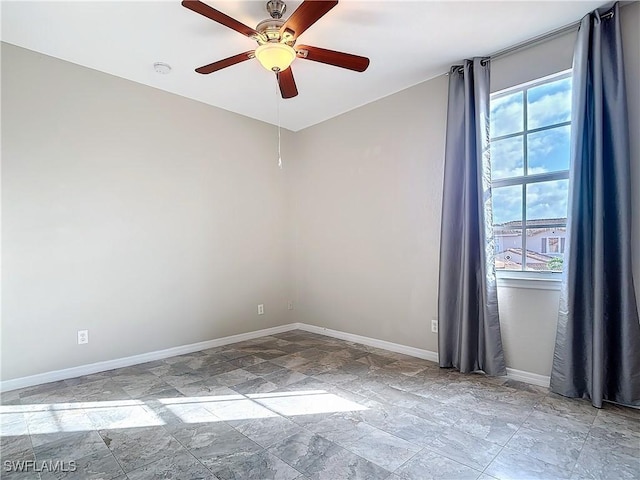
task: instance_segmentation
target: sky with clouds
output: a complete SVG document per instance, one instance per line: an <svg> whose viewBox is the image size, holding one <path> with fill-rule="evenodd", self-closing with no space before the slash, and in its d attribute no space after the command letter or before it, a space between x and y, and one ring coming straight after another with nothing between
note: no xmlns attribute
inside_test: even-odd
<svg viewBox="0 0 640 480"><path fill-rule="evenodd" d="M570 120L571 104L571 77L530 88L527 92L527 129L532 129L550 126ZM527 163L526 167L528 175L564 170L568 170L569 163L570 126L561 126L528 134L526 139ZM526 211L527 219L539 219L562 218L567 217L568 180L559 180L526 185L527 200ZM524 127L524 95L522 91L491 99L491 138L523 132ZM492 179L502 179L524 175L525 168L524 151L524 135L519 135L491 142ZM493 188L494 225L522 219L522 186Z"/></svg>

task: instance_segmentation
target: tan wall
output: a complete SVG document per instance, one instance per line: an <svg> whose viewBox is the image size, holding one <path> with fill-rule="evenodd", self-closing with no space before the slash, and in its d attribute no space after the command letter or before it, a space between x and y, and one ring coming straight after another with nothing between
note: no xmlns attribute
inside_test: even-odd
<svg viewBox="0 0 640 480"><path fill-rule="evenodd" d="M297 319L302 322L430 350L437 349L437 336L428 329L429 319L437 315L437 281L445 125L447 96L447 77L441 76L298 133L298 160L291 171L295 241L295 283L297 290Z"/></svg>
<svg viewBox="0 0 640 480"><path fill-rule="evenodd" d="M161 91L3 43L2 48L2 380L197 342L291 322L287 309L286 222L284 172L277 167L275 127ZM80 346L75 343L78 329L89 329L90 344ZM265 303L265 316L257 316L257 303Z"/></svg>

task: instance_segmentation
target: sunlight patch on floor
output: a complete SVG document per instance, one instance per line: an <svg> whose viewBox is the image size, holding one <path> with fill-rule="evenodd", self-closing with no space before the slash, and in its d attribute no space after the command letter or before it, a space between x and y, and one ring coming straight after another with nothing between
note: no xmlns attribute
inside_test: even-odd
<svg viewBox="0 0 640 480"><path fill-rule="evenodd" d="M40 404L12 405L0 406L0 436L31 435L65 432L88 431L96 429L133 428L165 425L167 416L173 416L174 420L184 423L200 423L271 418L281 415L288 416L365 410L366 408L354 402L323 390L300 391L191 397L160 398L146 401L130 400Z"/></svg>
<svg viewBox="0 0 640 480"><path fill-rule="evenodd" d="M287 416L305 415L323 413L329 413L366 410L367 408L334 394L320 391L315 391L311 394L298 395L299 392L290 392L274 394L252 394L246 395L250 398L272 410L282 415Z"/></svg>

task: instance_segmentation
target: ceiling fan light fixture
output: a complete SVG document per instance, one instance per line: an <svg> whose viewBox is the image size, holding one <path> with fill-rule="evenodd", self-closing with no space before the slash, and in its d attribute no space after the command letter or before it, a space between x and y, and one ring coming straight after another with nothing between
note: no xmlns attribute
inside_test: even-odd
<svg viewBox="0 0 640 480"><path fill-rule="evenodd" d="M255 51L255 56L259 61L263 67L270 71L274 71L276 72L286 70L291 64L296 57L296 51L290 46L285 44L273 42L269 42L259 46Z"/></svg>

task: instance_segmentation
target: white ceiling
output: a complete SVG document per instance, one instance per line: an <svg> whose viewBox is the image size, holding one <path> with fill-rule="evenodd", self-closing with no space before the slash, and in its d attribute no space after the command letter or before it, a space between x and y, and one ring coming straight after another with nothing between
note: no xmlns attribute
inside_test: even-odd
<svg viewBox="0 0 640 480"><path fill-rule="evenodd" d="M297 43L327 48L369 57L372 63L366 72L358 73L314 62L297 59L292 66L300 95L292 99L280 100L281 126L297 131L446 72L451 64L473 56L487 55L579 20L583 15L605 3L601 1L533 2L507 1L365 1L343 0L301 36ZM194 73L196 67L254 48L254 41L181 6L180 0L131 2L119 1L72 1L66 2L2 1L2 40L29 49L160 89L273 124L277 124L277 88L273 74L267 71L254 59L208 75ZM206 0L210 5L252 27L269 16L264 8L266 1ZM154 72L153 62L168 62L173 68L168 76ZM301 1L288 1L286 17L295 10Z"/></svg>

